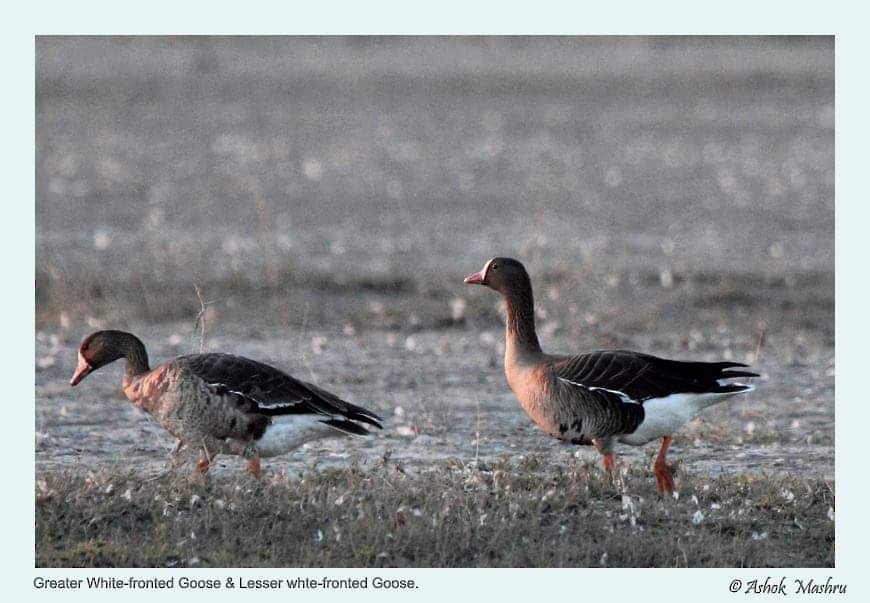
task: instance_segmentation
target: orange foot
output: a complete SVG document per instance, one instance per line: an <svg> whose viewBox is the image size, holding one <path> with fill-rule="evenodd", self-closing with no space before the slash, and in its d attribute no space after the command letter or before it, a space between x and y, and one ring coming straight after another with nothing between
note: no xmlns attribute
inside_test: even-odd
<svg viewBox="0 0 870 603"><path fill-rule="evenodd" d="M663 495L670 494L674 489L673 471L665 464L653 466L653 472L656 479L656 486L659 493Z"/></svg>
<svg viewBox="0 0 870 603"><path fill-rule="evenodd" d="M256 478L259 479L261 475L261 463L259 457L255 457L246 460L246 470L250 473Z"/></svg>
<svg viewBox="0 0 870 603"><path fill-rule="evenodd" d="M204 480L205 475L208 471L210 466L210 461L206 458L201 458L196 464L193 472L192 479L196 481L200 481Z"/></svg>
<svg viewBox="0 0 870 603"><path fill-rule="evenodd" d="M604 470L608 473L612 473L614 471L616 464L615 456L614 453L608 453L603 456L602 462Z"/></svg>

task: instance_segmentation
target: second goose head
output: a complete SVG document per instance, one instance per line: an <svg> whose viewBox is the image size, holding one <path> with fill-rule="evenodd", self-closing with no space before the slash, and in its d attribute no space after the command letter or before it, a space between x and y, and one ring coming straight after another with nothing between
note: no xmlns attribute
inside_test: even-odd
<svg viewBox="0 0 870 603"><path fill-rule="evenodd" d="M515 351L532 354L541 352L535 329L534 303L530 278L522 263L512 258L497 257L488 261L480 271L472 274L464 279L465 284L483 285L500 293L505 301L506 324L508 345L505 352L509 354Z"/></svg>
<svg viewBox="0 0 870 603"><path fill-rule="evenodd" d="M476 284L486 286L506 296L516 293L524 293L531 288L530 278L523 264L514 258L496 257L488 261L480 271L467 276L463 281L467 284Z"/></svg>

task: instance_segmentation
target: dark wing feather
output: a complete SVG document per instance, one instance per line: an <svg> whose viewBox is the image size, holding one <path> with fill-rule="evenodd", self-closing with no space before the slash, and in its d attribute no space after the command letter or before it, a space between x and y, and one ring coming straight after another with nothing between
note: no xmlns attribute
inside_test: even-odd
<svg viewBox="0 0 870 603"><path fill-rule="evenodd" d="M644 419L645 411L642 405L629 400L622 395L605 389L597 389L583 386L579 387L570 386L570 395L563 398L571 408L572 421L563 426L575 433L578 432L584 434L575 443L588 443L595 439L634 432Z"/></svg>
<svg viewBox="0 0 870 603"><path fill-rule="evenodd" d="M597 351L577 356L560 358L553 364L556 377L590 388L599 388L620 393L637 402L678 393L723 393L742 390L746 387L733 384L720 384L719 380L741 377L754 377L759 375L748 371L728 369L747 367L743 364L734 362L692 362L671 360L631 351L617 350L613 351Z"/></svg>
<svg viewBox="0 0 870 603"><path fill-rule="evenodd" d="M227 354L210 353L184 356L175 360L208 384L236 394L252 405L251 411L270 416L293 414L316 414L334 418L338 417L363 422L382 429L380 417L371 411L347 402L320 387L299 380L269 365L246 358Z"/></svg>

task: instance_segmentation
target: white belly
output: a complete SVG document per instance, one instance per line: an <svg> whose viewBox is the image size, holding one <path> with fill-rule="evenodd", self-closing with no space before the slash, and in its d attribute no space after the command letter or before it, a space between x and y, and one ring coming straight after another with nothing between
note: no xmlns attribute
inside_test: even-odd
<svg viewBox="0 0 870 603"><path fill-rule="evenodd" d="M307 442L327 437L341 436L342 432L322 423L320 418L308 415L286 415L274 417L264 434L257 442L257 446L260 456L265 457L280 455L295 449Z"/></svg>
<svg viewBox="0 0 870 603"><path fill-rule="evenodd" d="M729 392L727 393L706 393L702 394L690 393L673 394L665 397L650 399L644 402L645 417L643 421L633 433L622 436L618 438L620 442L631 445L641 445L661 437L671 435L693 418L702 409L741 392Z"/></svg>

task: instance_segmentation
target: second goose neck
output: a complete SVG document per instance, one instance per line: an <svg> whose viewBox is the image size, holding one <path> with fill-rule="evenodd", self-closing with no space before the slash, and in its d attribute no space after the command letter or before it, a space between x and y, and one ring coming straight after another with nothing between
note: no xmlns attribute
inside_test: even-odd
<svg viewBox="0 0 870 603"><path fill-rule="evenodd" d="M531 285L528 281L504 294L506 306L506 351L522 354L531 354L540 353L541 351L535 328L534 303Z"/></svg>

